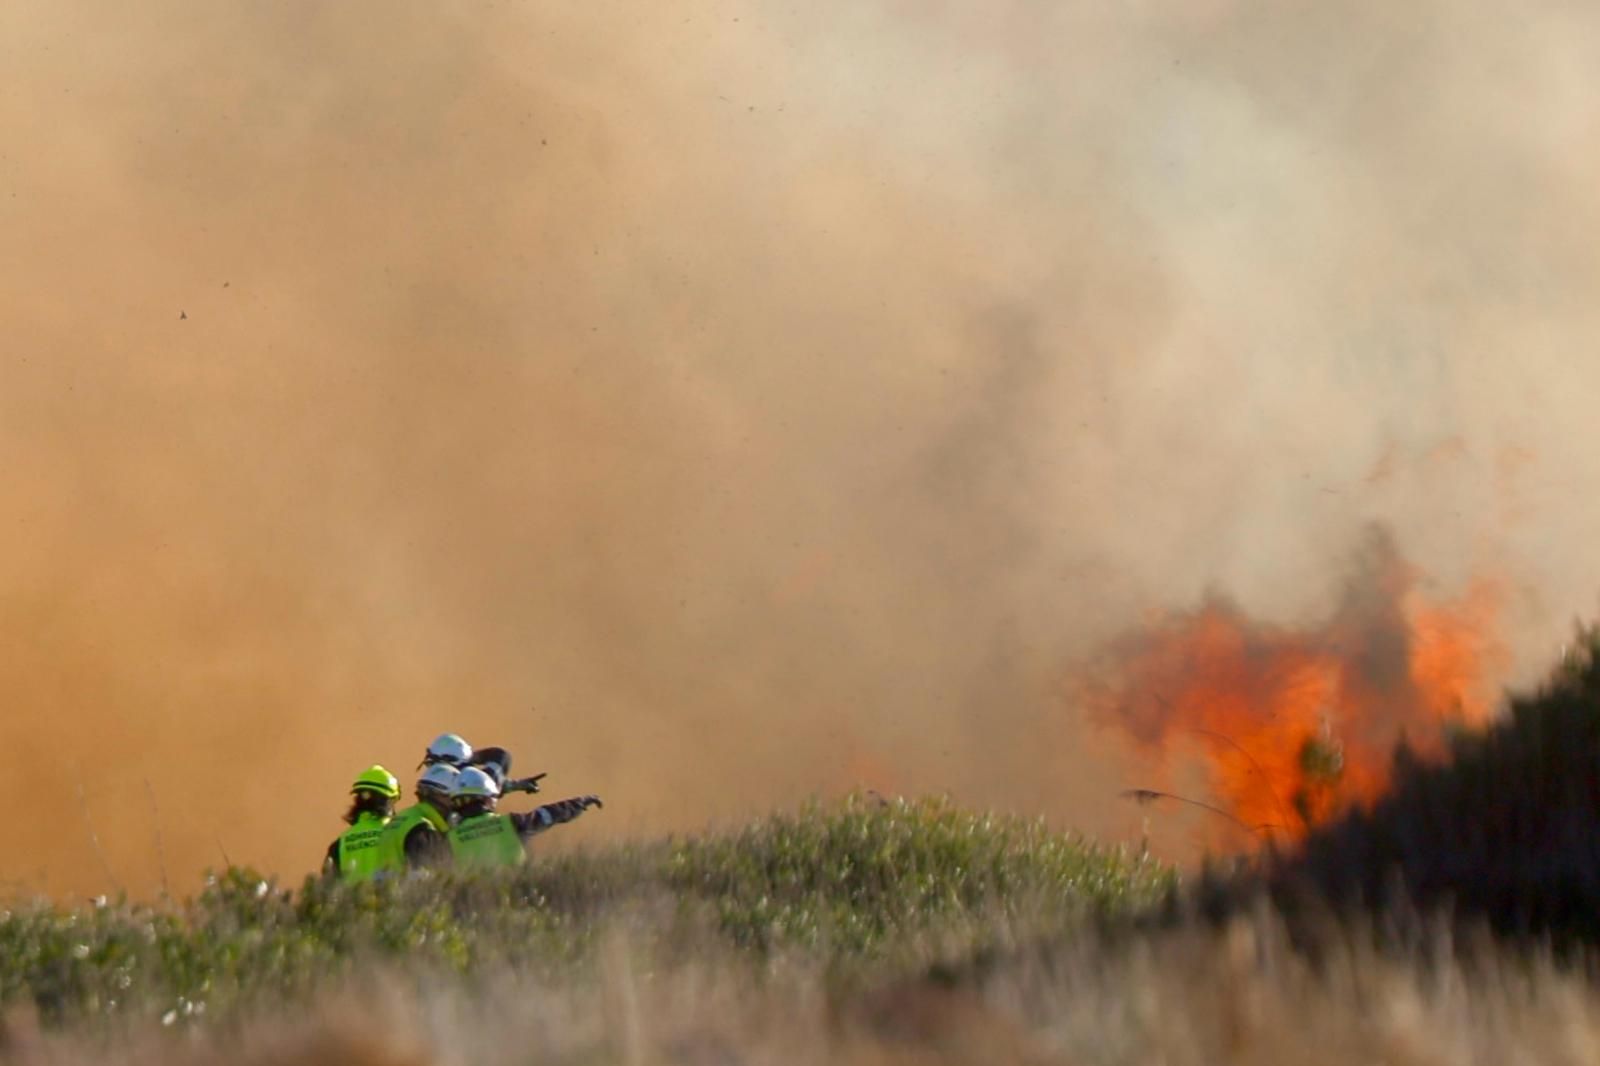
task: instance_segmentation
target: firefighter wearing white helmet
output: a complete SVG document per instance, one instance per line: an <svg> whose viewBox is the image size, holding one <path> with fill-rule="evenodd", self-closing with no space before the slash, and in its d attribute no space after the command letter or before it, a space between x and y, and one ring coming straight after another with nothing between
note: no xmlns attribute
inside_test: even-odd
<svg viewBox="0 0 1600 1066"><path fill-rule="evenodd" d="M395 815L386 827L383 840L385 868L395 874L415 869L438 867L448 863L450 852L446 837L450 826L451 790L460 771L448 762L438 761L426 767L415 785L416 803Z"/></svg>
<svg viewBox="0 0 1600 1066"><path fill-rule="evenodd" d="M512 760L510 752L502 747L484 747L475 749L459 734L445 733L436 738L428 745L418 769L443 762L459 769L475 765L491 775L503 792L520 791L532 793L539 791L539 781L545 775L513 780L509 776Z"/></svg>
<svg viewBox="0 0 1600 1066"><path fill-rule="evenodd" d="M524 841L554 826L574 820L589 808L604 806L598 796L590 795L577 797L542 806L530 812L502 814L495 810L501 790L494 777L483 769L469 766L460 772L451 790L452 807L456 820L447 835L453 862L458 869L481 869L522 864L526 859Z"/></svg>

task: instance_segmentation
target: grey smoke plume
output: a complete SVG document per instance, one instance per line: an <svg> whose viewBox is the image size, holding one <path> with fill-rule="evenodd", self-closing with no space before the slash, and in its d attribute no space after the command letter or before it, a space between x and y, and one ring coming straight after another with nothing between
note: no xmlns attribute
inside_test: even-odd
<svg viewBox="0 0 1600 1066"><path fill-rule="evenodd" d="M14 0L0 11L0 401L3 750L7 777L55 814L16 828L0 877L55 892L105 887L81 821L93 820L114 874L139 892L157 883L153 821L179 888L221 854L291 874L308 868L334 831L346 778L376 758L406 774L427 738L446 727L511 748L558 789L602 791L612 802L574 835L680 828L859 783L1044 810L1092 829L1112 827L1120 769L1062 701L1061 677L1110 634L1216 587L1265 616L1322 615L1360 532L1376 520L1443 590L1488 570L1515 590L1504 621L1523 675L1543 660L1600 580L1591 399L1596 393L1597 16L1579 4L1211 4L587 3Z"/></svg>

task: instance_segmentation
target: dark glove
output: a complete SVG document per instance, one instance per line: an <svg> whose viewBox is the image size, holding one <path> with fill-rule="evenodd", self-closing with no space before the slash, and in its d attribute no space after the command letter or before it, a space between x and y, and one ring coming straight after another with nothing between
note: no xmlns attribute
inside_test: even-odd
<svg viewBox="0 0 1600 1066"><path fill-rule="evenodd" d="M536 793L540 792L540 782L547 774L541 773L529 777L506 780L501 788L503 793L517 792Z"/></svg>

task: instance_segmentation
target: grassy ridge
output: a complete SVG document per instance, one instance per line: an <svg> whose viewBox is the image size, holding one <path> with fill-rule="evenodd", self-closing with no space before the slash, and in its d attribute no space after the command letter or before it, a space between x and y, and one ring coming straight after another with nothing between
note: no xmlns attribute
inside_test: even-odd
<svg viewBox="0 0 1600 1066"><path fill-rule="evenodd" d="M1396 912L1425 915L1438 905L1507 933L1538 932L1579 951L1600 937L1600 633L1589 631L1545 685L1485 732L1457 737L1450 762L1428 765L1402 753L1392 795L1311 837L1297 853L1179 892L1173 870L1051 830L1040 822L975 814L939 800L886 802L863 796L764 819L734 831L553 856L504 876L417 879L348 889L311 880L291 891L239 868L211 878L195 899L153 907L120 902L73 910L28 903L0 913L0 1059L9 1053L9 1008L31 1005L54 1033L18 1032L41 1053L27 1062L165 1063L186 1047L193 1063L459 1063L463 1047L495 1059L588 1066L596 1062L955 1063L1003 1061L1130 1066L1135 1063L1588 1062L1600 1043L1600 995L1568 958L1451 933L1447 923L1397 924ZM111 1022L181 1024L207 1018L190 1043L146 1035L115 1056L101 1038ZM418 1031L362 1030L353 1046L349 1022L377 1004ZM1144 916L1098 935L1095 917Z"/></svg>
<svg viewBox="0 0 1600 1066"><path fill-rule="evenodd" d="M1175 886L1170 869L1093 846L1034 821L972 813L938 800L888 802L860 797L762 820L736 832L614 847L542 860L509 875L420 879L346 888L310 880L291 892L250 870L233 869L212 877L198 896L181 904L149 906L118 901L71 911L40 903L17 906L0 914L0 1005L31 1000L47 1021L156 1016L169 1021L228 1013L243 1003L294 1000L373 961L466 977L482 973L552 974L586 966L607 926L626 920L663 954L729 954L759 961L777 954L810 956L831 970L856 971L924 958L935 942L1010 923L1056 933L1094 915L1127 913L1156 901Z"/></svg>

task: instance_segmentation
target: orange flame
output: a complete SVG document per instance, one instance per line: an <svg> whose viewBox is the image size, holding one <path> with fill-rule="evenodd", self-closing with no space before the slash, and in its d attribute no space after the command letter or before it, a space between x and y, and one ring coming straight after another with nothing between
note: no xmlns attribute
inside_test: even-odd
<svg viewBox="0 0 1600 1066"><path fill-rule="evenodd" d="M1358 804L1368 804L1387 788L1394 750L1403 741L1424 758L1441 752L1447 729L1485 722L1507 655L1494 630L1500 596L1493 582L1477 582L1456 600L1431 604L1414 588L1414 576L1380 536L1348 588L1343 605L1327 623L1298 630L1253 623L1233 604L1214 598L1193 612L1170 617L1112 645L1109 668L1081 690L1091 712L1170 765L1182 753L1198 754L1214 792L1210 800L1253 832L1296 835ZM1141 799L1162 794L1141 789Z"/></svg>

